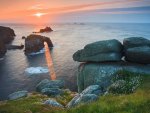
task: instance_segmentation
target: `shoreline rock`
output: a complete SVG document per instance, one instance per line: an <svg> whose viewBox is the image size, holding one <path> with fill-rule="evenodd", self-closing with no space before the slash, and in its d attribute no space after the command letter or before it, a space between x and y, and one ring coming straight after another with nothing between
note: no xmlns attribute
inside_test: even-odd
<svg viewBox="0 0 150 113"><path fill-rule="evenodd" d="M14 40L15 35L16 37L14 30L8 27L0 26L0 58L1 58L5 55L7 51L6 44L10 43L13 39Z"/></svg>

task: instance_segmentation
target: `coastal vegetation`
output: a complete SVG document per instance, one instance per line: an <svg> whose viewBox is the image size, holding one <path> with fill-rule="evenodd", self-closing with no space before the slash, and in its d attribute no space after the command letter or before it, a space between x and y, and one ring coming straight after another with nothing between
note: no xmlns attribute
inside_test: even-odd
<svg viewBox="0 0 150 113"><path fill-rule="evenodd" d="M139 76L141 77L141 81L139 86L138 87L134 92L127 94L117 94L109 93L99 97L99 98L97 101L86 104L80 104L77 106L73 108L65 108L55 107L48 105L43 104L43 102L49 98L52 98L45 95L42 95L36 92L27 97L15 100L11 100L2 102L0 102L0 113L149 113L150 109L149 107L150 105L150 87L149 89L150 83L150 75L143 74L129 73L131 72L129 72L123 71L118 73L121 73L123 75L127 75L126 80L128 81L131 77L132 76L134 77L138 75ZM66 105L73 97L71 92L67 92L60 96L61 97L53 98L56 100L63 105Z"/></svg>

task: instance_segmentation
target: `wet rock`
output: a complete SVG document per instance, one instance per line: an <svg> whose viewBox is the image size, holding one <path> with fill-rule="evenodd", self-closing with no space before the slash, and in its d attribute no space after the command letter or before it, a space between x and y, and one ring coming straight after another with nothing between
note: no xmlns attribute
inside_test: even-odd
<svg viewBox="0 0 150 113"><path fill-rule="evenodd" d="M43 90L41 89L50 88L63 88L64 86L64 81L62 80L51 80L45 79L41 81L36 87L37 91L41 92Z"/></svg>
<svg viewBox="0 0 150 113"><path fill-rule="evenodd" d="M53 46L52 42L51 42L50 38L44 36L38 35L29 35L25 40L25 54L29 54L34 52L38 52L44 48L44 42L47 42L48 46L52 48Z"/></svg>
<svg viewBox="0 0 150 113"><path fill-rule="evenodd" d="M7 49L8 50L19 49L23 49L24 47L24 45L20 44L22 45L6 45Z"/></svg>
<svg viewBox="0 0 150 113"><path fill-rule="evenodd" d="M17 91L19 92L15 92L13 93L8 96L9 100L13 100L18 99L24 97L26 97L28 95L28 91Z"/></svg>
<svg viewBox="0 0 150 113"><path fill-rule="evenodd" d="M142 37L132 37L128 38L125 38L123 41L123 45L125 49L134 48L132 47L146 46L150 46L150 40L146 39Z"/></svg>
<svg viewBox="0 0 150 113"><path fill-rule="evenodd" d="M45 101L44 104L49 105L54 107L58 107L62 108L65 107L56 101L51 99L49 99Z"/></svg>
<svg viewBox="0 0 150 113"><path fill-rule="evenodd" d="M45 88L41 90L41 94L42 93L49 96L54 96L54 97L59 95L63 93L63 91L61 89L57 88Z"/></svg>
<svg viewBox="0 0 150 113"><path fill-rule="evenodd" d="M120 61L122 57L122 48L123 50L122 44L118 41L114 39L110 40L100 41L93 43L89 44L84 47L84 49L80 50L75 53L74 52L73 58L75 61L84 62L97 62L112 61Z"/></svg>
<svg viewBox="0 0 150 113"><path fill-rule="evenodd" d="M150 46L140 46L142 47L137 47L131 48L126 50L125 57L126 60L132 62L146 64L150 64Z"/></svg>
<svg viewBox="0 0 150 113"><path fill-rule="evenodd" d="M0 58L1 58L6 54L7 50L7 49L4 43L0 40Z"/></svg>
<svg viewBox="0 0 150 113"><path fill-rule="evenodd" d="M111 79L116 72L122 70L123 70L136 73L146 74L150 74L150 66L146 65L134 64L135 63L121 62L105 62L103 63L85 63L80 65L78 72L77 82L78 86L78 92L80 93L89 86L92 85L98 85L105 90L111 85Z"/></svg>

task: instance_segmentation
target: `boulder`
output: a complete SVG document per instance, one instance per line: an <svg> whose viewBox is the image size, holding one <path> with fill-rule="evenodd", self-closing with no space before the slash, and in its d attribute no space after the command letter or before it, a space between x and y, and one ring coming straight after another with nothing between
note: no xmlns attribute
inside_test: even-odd
<svg viewBox="0 0 150 113"><path fill-rule="evenodd" d="M91 56L87 56L87 55L84 50L80 50L78 51L73 55L73 59L76 61L83 62L98 62L113 61L120 61L122 57L122 54L120 53L101 53Z"/></svg>
<svg viewBox="0 0 150 113"><path fill-rule="evenodd" d="M54 107L58 107L62 108L65 107L56 101L51 99L49 99L45 101L44 104L49 105Z"/></svg>
<svg viewBox="0 0 150 113"><path fill-rule="evenodd" d="M42 93L49 96L54 96L54 97L59 95L63 93L63 91L61 89L57 88L45 88L41 90L41 94Z"/></svg>
<svg viewBox="0 0 150 113"><path fill-rule="evenodd" d="M132 37L128 38L125 38L123 41L123 45L125 49L134 48L132 47L146 46L150 46L150 40L146 39L142 37Z"/></svg>
<svg viewBox="0 0 150 113"><path fill-rule="evenodd" d="M98 99L98 95L99 97L101 92L100 90L101 90L99 86L100 85L92 85L86 88L86 89L76 96L68 103L66 107L68 107L68 108L76 106L80 104L83 104L92 102ZM97 93L98 92L100 93Z"/></svg>
<svg viewBox="0 0 150 113"><path fill-rule="evenodd" d="M148 65L137 64L125 62L107 62L103 63L84 63L79 66L78 73L77 82L78 88L78 92L80 93L89 86L92 85L98 85L105 91L111 83L111 79L115 73L121 70L123 70L136 73L146 74L150 74L150 66Z"/></svg>
<svg viewBox="0 0 150 113"><path fill-rule="evenodd" d="M8 27L6 27L0 26L0 41L4 42L4 44L9 43L13 40L15 35L14 30Z"/></svg>
<svg viewBox="0 0 150 113"><path fill-rule="evenodd" d="M6 45L5 47L4 41L3 43L0 39L0 58L1 58L6 54L7 50Z"/></svg>
<svg viewBox="0 0 150 113"><path fill-rule="evenodd" d="M142 47L137 47L131 48L126 50L125 57L126 60L132 62L146 64L150 64L150 46L140 46Z"/></svg>
<svg viewBox="0 0 150 113"><path fill-rule="evenodd" d="M74 52L73 58L75 61L84 62L89 62L87 61L96 62L112 61L120 61L122 57L122 48L123 50L122 44L118 41L114 39L110 40L108 40L95 42L87 45L83 48L85 49L80 50L75 53Z"/></svg>
<svg viewBox="0 0 150 113"><path fill-rule="evenodd" d="M36 87L36 89L39 93L40 92L44 89L47 88L63 88L64 86L64 81L62 80L51 80L46 79L42 80Z"/></svg>
<svg viewBox="0 0 150 113"><path fill-rule="evenodd" d="M38 52L42 49L44 48L44 42L48 42L47 43L49 47L53 47L53 45L50 39L50 38L43 36L39 35L35 35L34 34L27 36L27 38L25 40L25 54L29 54L34 52Z"/></svg>
<svg viewBox="0 0 150 113"><path fill-rule="evenodd" d="M15 92L13 93L8 96L9 100L13 100L18 99L24 97L26 97L28 95L28 91L17 91L19 92Z"/></svg>

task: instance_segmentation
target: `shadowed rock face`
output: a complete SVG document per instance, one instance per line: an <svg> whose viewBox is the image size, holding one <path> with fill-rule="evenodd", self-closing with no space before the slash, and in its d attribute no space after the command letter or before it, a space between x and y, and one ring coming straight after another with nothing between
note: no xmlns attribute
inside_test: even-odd
<svg viewBox="0 0 150 113"><path fill-rule="evenodd" d="M123 62L106 62L102 63L85 63L80 65L78 72L78 91L81 92L86 88L91 85L97 85L97 84L104 88L107 88L110 84L111 83L110 81L114 74L118 71L123 70L136 73L146 74L150 74L150 66L148 65L144 65L131 63Z"/></svg>
<svg viewBox="0 0 150 113"><path fill-rule="evenodd" d="M34 52L38 52L42 49L44 48L44 42L48 42L47 43L49 47L53 47L53 45L50 39L50 38L44 36L38 35L32 35L34 34L30 35L25 39L25 54L29 54Z"/></svg>
<svg viewBox="0 0 150 113"><path fill-rule="evenodd" d="M14 38L15 35L14 30L8 27L6 27L0 26L0 40L4 42L5 44L11 42Z"/></svg>
<svg viewBox="0 0 150 113"><path fill-rule="evenodd" d="M5 44L0 40L0 58L2 58L5 54L7 51Z"/></svg>
<svg viewBox="0 0 150 113"><path fill-rule="evenodd" d="M7 50L5 44L9 43L13 40L15 35L14 30L8 27L6 27L0 26L0 58L4 56Z"/></svg>
<svg viewBox="0 0 150 113"><path fill-rule="evenodd" d="M129 38L125 38L123 41L123 45L125 49L133 48L134 47L145 46L149 46L150 48L150 40L146 39L142 37L131 37Z"/></svg>

